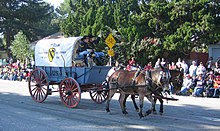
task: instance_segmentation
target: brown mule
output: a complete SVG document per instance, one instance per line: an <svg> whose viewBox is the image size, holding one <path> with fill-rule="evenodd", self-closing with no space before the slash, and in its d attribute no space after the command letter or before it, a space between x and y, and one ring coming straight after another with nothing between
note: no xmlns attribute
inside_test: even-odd
<svg viewBox="0 0 220 131"><path fill-rule="evenodd" d="M154 107L154 103L155 104L151 94L149 81L146 79L146 75L145 72L140 72L135 78L136 71L118 70L112 74L109 79L109 96L107 100L106 109L107 112L110 112L109 106L111 99L117 91L118 93L119 91L120 95L119 101L122 111L123 114L127 114L127 112L123 103L124 100L126 95L138 95L139 97L139 105L140 109L139 110L139 115L141 119L143 116L142 111L144 99L145 95L152 104L152 107ZM154 109L149 109L152 110Z"/></svg>
<svg viewBox="0 0 220 131"><path fill-rule="evenodd" d="M161 67L161 68L154 69L150 72L150 76L148 71L148 73L145 74L149 74L146 76L149 76L148 80L150 83L150 88L149 88L151 92L154 96L153 98L154 102L152 104L152 111L151 109L146 112L146 115L148 115L153 111L155 114L156 112L156 111L155 107L157 99L160 101L160 111L159 111L162 116L163 112L163 97L162 92L166 90L169 90L169 85L171 77L169 70L165 68ZM120 94L120 98L120 99L118 100L122 102L124 107L125 107L126 100L129 95L129 94L124 95L126 96L121 96L123 94ZM137 112L139 109L135 101L135 95L131 95L131 98L133 102L134 106ZM152 101L152 97L150 97L149 101ZM124 100L121 99L125 98L124 99Z"/></svg>

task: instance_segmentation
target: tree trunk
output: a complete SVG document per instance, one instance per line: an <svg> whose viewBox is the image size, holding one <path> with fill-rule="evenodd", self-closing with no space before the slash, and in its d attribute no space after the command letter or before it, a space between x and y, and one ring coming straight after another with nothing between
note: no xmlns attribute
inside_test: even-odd
<svg viewBox="0 0 220 131"><path fill-rule="evenodd" d="M9 58L13 57L12 56L11 49L10 48L12 39L11 41L11 30L9 28L7 29L6 30L5 36L6 40L6 52Z"/></svg>

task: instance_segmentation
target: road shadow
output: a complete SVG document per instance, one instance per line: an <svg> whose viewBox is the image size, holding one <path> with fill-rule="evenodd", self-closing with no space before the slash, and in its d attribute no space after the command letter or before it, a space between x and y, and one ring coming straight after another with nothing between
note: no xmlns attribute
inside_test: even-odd
<svg viewBox="0 0 220 131"><path fill-rule="evenodd" d="M31 96L26 96L16 93L4 92L0 92L0 98L1 104L6 104L11 107L15 106L17 108L24 108L24 110L27 110L39 112L44 112L48 115L49 114L54 115L58 117L65 117L62 119L74 119L80 121L87 122L95 125L98 127L97 130L105 129L105 127L111 127L110 130L117 130L115 129L124 130L175 130L173 129L182 130L192 130L197 129L210 130L208 129L216 130L220 128L220 110L208 108L202 105L184 104L180 106L169 105L169 103L164 102L164 115L155 114L151 114L141 119L139 118L138 114L135 110L132 102L130 97L126 103L126 106L128 113L127 115L122 114L119 104L117 96L112 99L110 104L110 108L111 112L107 113L105 109L106 103L98 104L88 97L84 97L83 94L78 106L72 109L66 107L62 103L58 94L49 96L47 98L43 103L38 103L32 100ZM145 100L144 107L145 111L151 107L151 104ZM159 110L159 104L158 102L155 109ZM137 103L138 105L138 99L136 99Z"/></svg>

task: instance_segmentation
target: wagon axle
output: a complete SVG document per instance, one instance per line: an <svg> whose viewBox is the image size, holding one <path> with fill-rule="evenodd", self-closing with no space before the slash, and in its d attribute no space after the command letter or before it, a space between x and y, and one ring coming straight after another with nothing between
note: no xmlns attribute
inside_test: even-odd
<svg viewBox="0 0 220 131"><path fill-rule="evenodd" d="M72 94L71 90L68 90L68 92L67 90L65 94L69 96L73 95Z"/></svg>

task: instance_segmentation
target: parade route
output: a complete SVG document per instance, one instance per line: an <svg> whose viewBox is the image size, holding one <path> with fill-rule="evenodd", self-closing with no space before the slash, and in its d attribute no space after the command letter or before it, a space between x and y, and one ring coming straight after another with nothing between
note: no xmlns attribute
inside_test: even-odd
<svg viewBox="0 0 220 131"><path fill-rule="evenodd" d="M29 94L27 82L9 81L0 80L0 131L10 131L14 130L19 131L34 131L45 130L49 131L68 130L163 130L167 131L202 130L220 130L220 98L199 98L188 96L172 96L180 100L176 101L164 101L164 113L162 116L158 114L151 114L142 119L140 119L132 104L130 97L127 102L127 107L128 115L122 115L118 100L118 94L116 94L110 104L111 113L107 113L105 110L106 103L101 104L97 104L91 100L88 92L82 93L82 98L78 106L72 109L65 107L60 100L59 93L55 93L50 96L42 103L37 103L33 101ZM150 106L149 102L145 102L144 110L148 109ZM157 110L159 110L159 103L157 103Z"/></svg>

